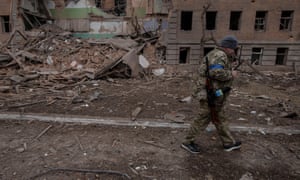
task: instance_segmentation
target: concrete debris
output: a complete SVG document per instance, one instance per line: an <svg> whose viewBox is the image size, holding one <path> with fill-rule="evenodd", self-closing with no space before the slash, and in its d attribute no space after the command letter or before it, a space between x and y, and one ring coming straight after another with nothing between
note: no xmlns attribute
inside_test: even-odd
<svg viewBox="0 0 300 180"><path fill-rule="evenodd" d="M150 63L141 53L146 44L143 42L138 42L133 39L127 38L114 38L102 40L85 40L72 37L70 33L54 30L50 27L45 28L43 26L39 29L35 29L23 35L23 41L18 44L13 46L9 43L14 37L16 33L20 33L20 31L14 31L8 41L0 47L0 68L10 72L10 79L18 83L26 81L23 77L31 73L46 75L48 80L55 81L79 81L85 79L95 79L113 77L131 78L145 75L144 70L150 67ZM43 71L46 69L57 72L54 74L49 74ZM22 75L17 72L20 70L24 71Z"/></svg>
<svg viewBox="0 0 300 180"><path fill-rule="evenodd" d="M169 120L173 121L171 122L180 123L184 123L184 120L186 116L183 114L175 112L170 112L172 113L167 113L164 115L164 119Z"/></svg>
<svg viewBox="0 0 300 180"><path fill-rule="evenodd" d="M164 74L165 72L165 68L161 68L157 69L153 69L152 72L155 76L160 76Z"/></svg>
<svg viewBox="0 0 300 180"><path fill-rule="evenodd" d="M189 103L187 104L191 103L192 99L192 96L188 96L180 100L180 102L187 103Z"/></svg>
<svg viewBox="0 0 300 180"><path fill-rule="evenodd" d="M142 107L138 107L134 109L131 114L131 120L134 120L132 121L136 120L137 116L139 115L142 110Z"/></svg>
<svg viewBox="0 0 300 180"><path fill-rule="evenodd" d="M54 25L50 26L46 24L37 29L33 29L24 33L18 30L12 32L7 42L1 43L0 50L0 66L1 70L0 79L2 85L0 89L1 92L9 92L16 88L12 86L21 85L40 84L40 86L48 86L52 83L54 88L56 84L73 84L100 79L117 78L148 78L152 62L142 55L143 49L147 46L153 46L151 43L147 44L147 40L142 37L138 37L138 41L127 37L122 37L98 40L92 39L79 39L72 36L70 32L66 32L62 30ZM23 38L16 44L11 44L18 33ZM78 99L74 98L76 103ZM89 100L94 100L94 97Z"/></svg>
<svg viewBox="0 0 300 180"><path fill-rule="evenodd" d="M241 178L238 180L253 180L254 178L252 174L253 173L248 172L244 174L243 174Z"/></svg>

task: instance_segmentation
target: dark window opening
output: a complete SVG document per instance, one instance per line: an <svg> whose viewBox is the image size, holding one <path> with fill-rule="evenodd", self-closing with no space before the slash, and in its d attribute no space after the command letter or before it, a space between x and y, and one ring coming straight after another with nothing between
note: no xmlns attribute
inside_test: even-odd
<svg viewBox="0 0 300 180"><path fill-rule="evenodd" d="M181 47L179 51L180 51L179 54L179 64L184 64L188 63L189 59L190 49L190 47Z"/></svg>
<svg viewBox="0 0 300 180"><path fill-rule="evenodd" d="M267 12L265 11L257 11L256 14L255 23L255 27L254 27L256 31L264 31L266 27L266 20Z"/></svg>
<svg viewBox="0 0 300 180"><path fill-rule="evenodd" d="M204 52L204 56L208 54L208 53L214 49L214 47L204 47L203 51L204 50L203 54Z"/></svg>
<svg viewBox="0 0 300 180"><path fill-rule="evenodd" d="M181 14L181 30L189 31L192 30L192 26L193 12L191 11L182 11Z"/></svg>
<svg viewBox="0 0 300 180"><path fill-rule="evenodd" d="M115 0L115 9L114 11L117 16L125 16L126 14L126 7L127 3L126 5L126 0Z"/></svg>
<svg viewBox="0 0 300 180"><path fill-rule="evenodd" d="M127 2L126 0L110 0L112 1L104 0L95 0L95 5L97 8L101 8L101 10L106 11L104 12L110 13L116 16L126 16L126 12Z"/></svg>
<svg viewBox="0 0 300 180"><path fill-rule="evenodd" d="M95 6L98 8L103 8L103 5L102 2L103 4L102 0L95 0Z"/></svg>
<svg viewBox="0 0 300 180"><path fill-rule="evenodd" d="M217 12L215 11L211 11L209 12L210 11L206 12L206 30L215 30L216 28L216 20Z"/></svg>
<svg viewBox="0 0 300 180"><path fill-rule="evenodd" d="M11 31L10 24L10 17L8 16L1 16L1 20L2 32L10 32Z"/></svg>
<svg viewBox="0 0 300 180"><path fill-rule="evenodd" d="M230 30L238 30L240 29L240 25L241 13L243 12L239 11L232 11L230 17Z"/></svg>
<svg viewBox="0 0 300 180"><path fill-rule="evenodd" d="M288 48L278 48L277 51L275 65L285 65L286 63L288 51Z"/></svg>
<svg viewBox="0 0 300 180"><path fill-rule="evenodd" d="M291 31L292 29L293 12L294 11L282 11L281 16L280 22L280 26L279 29L282 30L286 30Z"/></svg>
<svg viewBox="0 0 300 180"><path fill-rule="evenodd" d="M258 65L261 64L262 57L263 53L263 48L252 48L251 63L252 64Z"/></svg>

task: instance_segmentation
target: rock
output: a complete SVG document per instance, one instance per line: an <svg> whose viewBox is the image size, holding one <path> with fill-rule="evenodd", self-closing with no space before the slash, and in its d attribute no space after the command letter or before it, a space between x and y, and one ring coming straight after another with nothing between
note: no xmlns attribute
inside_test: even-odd
<svg viewBox="0 0 300 180"><path fill-rule="evenodd" d="M131 114L131 118L132 120L136 120L137 115L142 111L142 108L140 107L138 107L134 109Z"/></svg>
<svg viewBox="0 0 300 180"><path fill-rule="evenodd" d="M193 97L190 96L186 97L180 100L180 102L191 103L192 99L192 98Z"/></svg>
<svg viewBox="0 0 300 180"><path fill-rule="evenodd" d="M249 172L248 172L243 175L242 176L239 180L253 180L254 179L252 174Z"/></svg>
<svg viewBox="0 0 300 180"><path fill-rule="evenodd" d="M286 113L287 112L282 112L280 115L280 117L287 118L293 118L298 117L298 114L296 112Z"/></svg>
<svg viewBox="0 0 300 180"><path fill-rule="evenodd" d="M19 147L21 148L17 148L16 151L20 153L24 152L25 150L25 148L23 147Z"/></svg>
<svg viewBox="0 0 300 180"><path fill-rule="evenodd" d="M170 112L172 113L168 113L164 115L164 119L174 121L172 122L179 123L184 123L185 115L175 112Z"/></svg>

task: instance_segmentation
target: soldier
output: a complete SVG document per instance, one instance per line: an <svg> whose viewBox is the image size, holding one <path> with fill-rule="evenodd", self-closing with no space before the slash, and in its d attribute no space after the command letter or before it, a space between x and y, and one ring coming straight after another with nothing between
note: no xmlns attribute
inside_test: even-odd
<svg viewBox="0 0 300 180"><path fill-rule="evenodd" d="M232 64L236 56L236 51L238 44L238 42L235 36L226 36L221 40L220 45L206 55L201 65L198 79L196 83L196 87L193 96L199 100L200 106L199 115L194 121L185 139L187 139L180 146L191 153L200 153L199 147L194 141L196 136L202 131L206 128L211 121L215 126L222 143L225 151L231 151L236 149L240 149L241 145L241 141L236 141L229 130L228 122L224 114L224 104L230 92L231 87L233 79L237 76L237 71L232 70ZM211 100L208 100L208 95L207 86L207 79L213 88L213 99L214 109L209 105Z"/></svg>

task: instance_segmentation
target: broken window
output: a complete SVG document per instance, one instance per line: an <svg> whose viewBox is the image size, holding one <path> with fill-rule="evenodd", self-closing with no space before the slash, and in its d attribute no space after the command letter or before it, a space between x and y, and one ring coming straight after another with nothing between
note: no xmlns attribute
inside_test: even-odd
<svg viewBox="0 0 300 180"><path fill-rule="evenodd" d="M266 27L266 21L267 11L258 11L256 12L255 25L255 30L258 31L264 31Z"/></svg>
<svg viewBox="0 0 300 180"><path fill-rule="evenodd" d="M281 16L280 22L280 26L279 28L280 30L284 30L291 31L292 27L292 21L293 15L293 11L282 11Z"/></svg>
<svg viewBox="0 0 300 180"><path fill-rule="evenodd" d="M95 6L98 8L103 8L103 3L102 5L103 1L101 0L95 0Z"/></svg>
<svg viewBox="0 0 300 180"><path fill-rule="evenodd" d="M230 30L239 30L240 28L240 21L242 12L240 11L232 11L230 17Z"/></svg>
<svg viewBox="0 0 300 180"><path fill-rule="evenodd" d="M252 48L251 63L252 64L258 65L261 64L261 61L263 53L263 48Z"/></svg>
<svg viewBox="0 0 300 180"><path fill-rule="evenodd" d="M189 62L190 48L191 47L180 47L179 52L179 64L185 64Z"/></svg>
<svg viewBox="0 0 300 180"><path fill-rule="evenodd" d="M101 10L105 11L105 12L113 14L117 16L126 16L126 9L127 5L126 0L113 0L115 1L109 0L95 0L95 5L97 8L101 8Z"/></svg>
<svg viewBox="0 0 300 180"><path fill-rule="evenodd" d="M10 25L10 20L9 16L0 16L1 18L1 22L2 32L10 32L11 31L10 28L11 30Z"/></svg>
<svg viewBox="0 0 300 180"><path fill-rule="evenodd" d="M181 30L189 31L192 30L192 24L193 16L193 12L191 11L182 11L181 14Z"/></svg>
<svg viewBox="0 0 300 180"><path fill-rule="evenodd" d="M215 11L207 11L206 14L206 30L215 30L216 28L216 20L217 12Z"/></svg>
<svg viewBox="0 0 300 180"><path fill-rule="evenodd" d="M115 9L114 11L117 16L125 16L126 14L126 0L115 0Z"/></svg>
<svg viewBox="0 0 300 180"><path fill-rule="evenodd" d="M288 48L277 48L277 52L276 57L275 65L285 65L286 63L288 51Z"/></svg>
<svg viewBox="0 0 300 180"><path fill-rule="evenodd" d="M203 51L204 49L204 56L208 54L208 53L214 49L214 47L204 47Z"/></svg>

